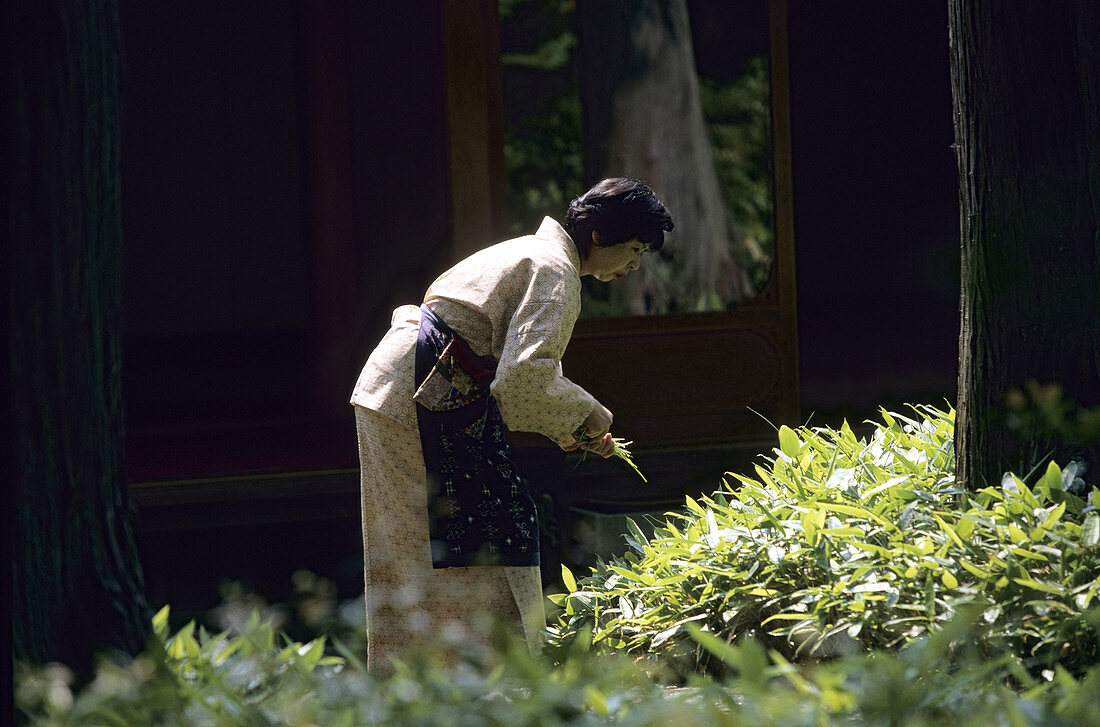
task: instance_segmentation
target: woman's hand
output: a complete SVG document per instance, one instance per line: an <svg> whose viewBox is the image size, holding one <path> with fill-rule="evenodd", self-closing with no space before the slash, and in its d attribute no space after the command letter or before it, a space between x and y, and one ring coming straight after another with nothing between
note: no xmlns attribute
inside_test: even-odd
<svg viewBox="0 0 1100 727"><path fill-rule="evenodd" d="M584 421L579 429L583 430L584 436L580 439L572 435L561 441L559 445L563 450L570 451L581 449L605 458L609 457L613 454L615 445L609 430L613 420L613 415L607 408L597 402L595 408Z"/></svg>
<svg viewBox="0 0 1100 727"><path fill-rule="evenodd" d="M612 456L615 447L612 435L610 433L606 433L600 437L593 439L585 438L583 441L571 436L559 442L559 446L566 451L575 451L579 449L596 454L604 458Z"/></svg>
<svg viewBox="0 0 1100 727"><path fill-rule="evenodd" d="M588 437L595 439L603 436L608 433L613 421L613 415L608 409L597 401L593 410L584 421L582 425Z"/></svg>
<svg viewBox="0 0 1100 727"><path fill-rule="evenodd" d="M602 437L586 440L578 446L585 450L604 458L609 458L614 452L615 447L612 435L606 432Z"/></svg>

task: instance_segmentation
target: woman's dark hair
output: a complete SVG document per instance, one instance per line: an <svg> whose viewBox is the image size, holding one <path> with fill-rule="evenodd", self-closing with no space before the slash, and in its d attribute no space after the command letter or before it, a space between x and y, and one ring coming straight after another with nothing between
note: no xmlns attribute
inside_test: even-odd
<svg viewBox="0 0 1100 727"><path fill-rule="evenodd" d="M582 256L587 256L594 231L598 235L601 247L616 245L636 239L649 245L650 251L662 248L665 232L674 228L671 216L663 204L646 184L630 178L608 178L600 182L571 202L563 226L572 238Z"/></svg>

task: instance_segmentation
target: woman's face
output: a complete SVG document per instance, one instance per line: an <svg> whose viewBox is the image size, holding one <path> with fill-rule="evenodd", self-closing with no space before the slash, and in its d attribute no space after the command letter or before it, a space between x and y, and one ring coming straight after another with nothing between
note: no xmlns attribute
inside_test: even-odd
<svg viewBox="0 0 1100 727"><path fill-rule="evenodd" d="M594 243L589 249L588 254L582 264L582 274L591 275L603 282L607 282L621 278L639 267L641 257L648 248L648 244L636 240L632 240L627 242L611 246L600 246Z"/></svg>

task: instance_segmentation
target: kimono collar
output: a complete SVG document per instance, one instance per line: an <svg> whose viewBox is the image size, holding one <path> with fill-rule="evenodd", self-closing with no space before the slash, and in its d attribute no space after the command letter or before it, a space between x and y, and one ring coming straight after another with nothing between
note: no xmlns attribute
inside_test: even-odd
<svg viewBox="0 0 1100 727"><path fill-rule="evenodd" d="M565 251L574 267L580 273L581 261L578 249L571 237L558 222L547 216L543 220L536 234L537 237L542 238L557 244Z"/></svg>

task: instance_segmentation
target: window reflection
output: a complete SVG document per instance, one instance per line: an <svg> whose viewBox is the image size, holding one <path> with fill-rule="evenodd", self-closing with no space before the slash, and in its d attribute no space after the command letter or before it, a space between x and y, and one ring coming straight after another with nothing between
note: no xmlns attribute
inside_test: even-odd
<svg viewBox="0 0 1100 727"><path fill-rule="evenodd" d="M584 316L612 317L625 315L729 310L754 297L769 280L775 250L769 89L767 0L731 4L728 0L672 0L661 4L661 17L643 17L653 3L576 3L565 0L500 0L509 220L513 234L526 234L536 228L543 214L562 214L571 199L599 177L620 174L648 180L671 208L678 227L663 250L647 259L641 273L611 285L585 279ZM611 146L620 145L619 157L631 163L647 155L636 151L646 140L630 139L648 125L640 116L604 119L600 114L615 114L615 102L594 104L584 113L585 84L603 72L602 89L618 83L608 68L651 50L654 43L687 43L687 48L660 51L662 62L634 63L620 90L594 97L613 96L633 114L702 115L698 142L707 154L680 152L680 136L697 132L689 122L659 132L677 137L652 140L666 155L664 171L653 160L634 169L621 169ZM595 35L601 21L621 30L616 41L600 43L595 52L578 48L578 23ZM632 20L600 18L605 7L634 8ZM666 58L692 58L694 67L677 78ZM675 34L677 7L685 12L690 34ZM612 61L598 56L599 51L613 54ZM647 66L656 71L645 79ZM670 37L652 41L661 32Z"/></svg>

